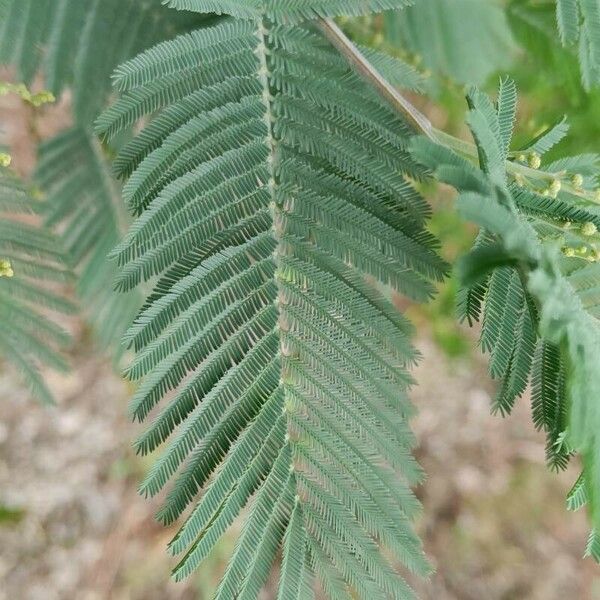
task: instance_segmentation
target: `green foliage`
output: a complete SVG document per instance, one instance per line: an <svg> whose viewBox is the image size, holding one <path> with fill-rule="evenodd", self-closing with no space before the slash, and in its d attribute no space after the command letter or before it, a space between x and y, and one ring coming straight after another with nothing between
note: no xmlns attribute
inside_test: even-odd
<svg viewBox="0 0 600 600"><path fill-rule="evenodd" d="M49 313L70 313L73 307L60 293L62 286L71 279L59 243L49 231L37 225L41 202L33 199L21 181L6 166L0 168L0 356L16 366L36 397L49 404L54 401L39 371L40 365L64 371L68 367L61 353L69 341L69 337L57 323L49 317Z"/></svg>
<svg viewBox="0 0 600 600"><path fill-rule="evenodd" d="M548 465L563 469L574 452L582 455L584 470L567 501L569 508L590 507L594 528L586 553L600 557L599 376L594 361L598 355L600 306L600 209L591 198L596 186L597 156L586 154L550 161L544 156L568 133L564 119L511 153L517 91L511 80L502 80L496 105L476 89L467 96L479 170L464 143L424 126L425 133L461 149L464 156L424 139L410 141L415 132L330 46L313 22L408 7L408 0L164 0L126 0L0 0L0 62L14 66L25 83L41 72L51 93L31 94L19 84L10 86L32 104L72 89L75 125L42 145L34 179L48 197L41 210L6 173L6 213L35 208L56 231L78 277L78 291L106 345L112 345L133 318L124 339L136 353L126 375L139 383L130 408L135 419L152 422L136 443L139 453L158 455L141 488L150 497L167 490L158 518L168 525L186 516L169 549L180 557L174 577L186 578L207 556L239 515L245 522L216 597L256 598L281 554L280 600L314 598L315 580L330 598L413 598L398 566L424 575L429 569L411 524L420 507L411 489L423 476L412 455L410 369L418 357L410 339L412 327L388 300L395 291L418 303L429 299L446 270L429 227L430 208L412 185L430 174L460 190L457 213L481 227L472 249L460 263L459 314L464 321L482 321L481 347L490 357L490 374L500 382L493 409L506 415L531 382L533 423L546 432ZM401 44L406 55L420 55L425 65L460 82L480 81L512 60L515 47L502 6L475 0L422 0L414 7L378 18L384 44ZM40 394L49 396L34 366L40 361L63 367L55 349L67 339L38 306L68 310L69 304L33 280L66 278L52 234L11 216L0 261L0 301L6 320L0 326L0 342ZM578 48L585 87L595 84L600 70L600 12L596 0L558 0L556 12L562 43ZM513 0L507 10L522 46L552 48L554 5ZM423 78L410 66L367 48L364 53L394 85L421 90ZM112 79L120 98L96 121L104 146L93 136L91 124L110 94L109 75L119 63ZM106 156L113 153L115 174L127 180L121 189L107 168ZM565 51L545 53L567 67L572 61ZM134 219L130 225L119 204L121 192ZM126 296L116 300L111 291L113 277ZM147 296L140 310L137 287Z"/></svg>
<svg viewBox="0 0 600 600"><path fill-rule="evenodd" d="M0 504L0 526L13 526L19 524L23 519L25 515L25 510L18 508L14 508Z"/></svg>
<svg viewBox="0 0 600 600"><path fill-rule="evenodd" d="M102 148L92 132L94 119L106 104L111 90L111 74L118 64L158 41L213 21L215 17L172 11L164 8L159 0L5 0L0 5L0 63L15 65L17 78L29 83L39 71L44 77L46 86L58 98L68 88L73 93L73 115L76 125L39 146L39 162L33 179L47 197L46 224L59 235L77 276L77 293L101 348L110 350L116 360L121 356L121 338L141 303L141 296L135 292L120 298L112 292L116 266L105 258L124 233L130 221L120 202L121 187L111 173L107 149ZM13 86L17 91L23 86Z"/></svg>
<svg viewBox="0 0 600 600"><path fill-rule="evenodd" d="M522 0L514 0L509 5L507 11L516 40L523 50L520 60L515 62L511 74L519 87L522 99L519 114L519 126L515 134L515 147L522 147L529 139L567 115L570 128L568 136L547 154L550 160L567 155L597 150L597 141L600 131L597 125L600 121L600 88L596 86L590 90L584 89L577 57L574 47L565 47L560 44L557 35L554 2L540 4Z"/></svg>
<svg viewBox="0 0 600 600"><path fill-rule="evenodd" d="M279 598L309 597L314 575L331 598L408 598L413 594L394 568L397 560L420 574L428 570L410 523L419 506L409 487L420 480L420 471L410 453L413 442L406 420L413 412L405 392L411 380L406 369L417 358L408 338L410 327L381 292L364 280L365 275L418 301L428 298L445 269L424 226L430 210L404 177L421 178L423 171L406 153L409 128L347 65L313 28L230 20L159 45L118 68L113 79L122 96L98 121L98 130L109 138L147 114L154 117L115 160L120 173L131 176L124 189L125 200L137 219L113 254L123 270L117 284L125 291L148 279L157 283L126 338L138 353L127 374L141 383L132 401L132 414L142 421L161 403L160 411L136 445L140 453L152 452L167 444L142 486L144 494L155 495L174 479L158 517L169 524L195 505L170 547L174 554L184 553L174 573L178 580L196 569L247 503L249 510L235 551L218 591L217 598L255 598L281 545L284 553Z"/></svg>
<svg viewBox="0 0 600 600"><path fill-rule="evenodd" d="M556 16L560 38L565 46L577 45L577 49L583 81L587 88L597 84L600 80L600 5L594 0L556 0Z"/></svg>
<svg viewBox="0 0 600 600"><path fill-rule="evenodd" d="M313 0L291 1L271 0L165 0L165 4L170 7L204 13L228 14L238 18L256 20L264 17L284 23L296 23L300 21L322 17L361 15L402 8L412 4L412 0Z"/></svg>
<svg viewBox="0 0 600 600"><path fill-rule="evenodd" d="M557 27L559 40L578 59L582 83L587 91L600 83L600 7L595 0L557 0L553 3L547 2L532 3L527 0L512 0L509 11L513 25L521 30L520 40L528 50L535 48L539 57L554 63L560 68L565 65L565 58L556 47L555 40ZM549 38L543 42L543 37ZM524 30L529 32L523 35Z"/></svg>
<svg viewBox="0 0 600 600"><path fill-rule="evenodd" d="M462 272L467 287L463 293L462 314L476 320L483 311L482 347L490 353L490 371L503 380L495 406L503 412L509 411L531 376L534 423L547 432L549 463L556 468L563 468L572 452L581 453L585 472L569 498L570 508L577 508L585 502L589 504L594 526L600 525L598 430L600 426L597 399L600 388L599 372L595 364L600 344L597 314L599 265L596 253L598 206L587 198L586 190L595 187L595 180L579 176L576 187L567 187L553 199L539 187L538 171L519 168L519 162L506 163L509 137L502 125L503 106L507 101L506 85L502 85L496 107L480 92L473 90L468 97L470 112L468 121L478 147L481 172L466 160L425 140L416 140L413 153L443 180L459 188L458 211L464 217L483 228L473 250L463 263ZM546 166L546 171L565 176L571 169L597 163L597 158L574 157ZM596 556L596 536L592 535L587 553ZM568 213L574 221L560 221ZM514 107L512 91L508 103Z"/></svg>
<svg viewBox="0 0 600 600"><path fill-rule="evenodd" d="M84 129L74 127L41 144L34 179L39 188L44 190L47 201L44 205L43 216L47 227L61 231L62 245L77 273L77 291L86 316L91 322L101 347L112 349L116 359L120 356L121 338L140 306L142 301L138 294L132 293L125 296L113 293L116 265L106 257L120 239L128 221L121 204L121 188L111 175L110 168L98 141Z"/></svg>
<svg viewBox="0 0 600 600"><path fill-rule="evenodd" d="M510 67L517 50L503 7L499 4L485 0L418 0L414 5L403 11L391 11L385 14L383 31L385 41L397 47L401 47L420 57L424 66L437 73L447 75L459 83L482 84L492 72Z"/></svg>
<svg viewBox="0 0 600 600"><path fill-rule="evenodd" d="M74 115L80 125L90 130L93 121L105 105L111 89L110 75L117 65L141 51L166 38L198 26L207 21L207 17L165 10L160 0L1 0L0 5L0 63L17 66L17 77L28 85L39 70L44 74L47 88L58 98L67 87L73 90Z"/></svg>

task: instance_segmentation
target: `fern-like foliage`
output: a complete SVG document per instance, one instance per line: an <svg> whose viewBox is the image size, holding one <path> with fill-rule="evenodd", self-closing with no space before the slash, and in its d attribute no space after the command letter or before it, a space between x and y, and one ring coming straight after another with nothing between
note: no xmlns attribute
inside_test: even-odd
<svg viewBox="0 0 600 600"><path fill-rule="evenodd" d="M124 297L113 292L117 266L108 259L108 255L120 238L129 221L120 201L121 187L112 176L109 164L97 139L83 128L74 127L41 144L34 177L35 183L46 194L43 215L47 228L61 230L62 245L76 271L77 277L76 286L79 298L101 347L113 350L115 360L120 357L122 347L120 342L123 333L131 323L141 304L140 294L132 293Z"/></svg>
<svg viewBox="0 0 600 600"><path fill-rule="evenodd" d="M482 229L474 245L473 254L491 268L497 264L501 266L472 285L463 286L459 291L458 304L459 318L470 323L482 320L480 345L490 356L490 375L501 382L492 408L505 415L510 412L517 398L523 394L531 377L533 388L533 414L535 425L548 431L548 458L550 466L557 468L566 466L569 454L558 441L565 428L562 374L562 367L557 349L538 339L537 332L539 318L536 303L527 290L522 275L516 266L505 265L505 255L499 250L496 238ZM519 210L531 219L539 230L548 236L555 235L558 230L562 238L564 223L569 223L572 244L582 243L582 236L576 235L582 224L598 224L598 211L596 206L589 202L585 205L575 200L572 193L562 190L553 197L546 186L547 181L543 178L543 185L537 189L527 189L522 185L513 184L513 194ZM498 133L504 141L500 151L500 160L508 159L516 102L516 89L512 81L504 79L501 83L498 102L495 109ZM562 160L545 167L552 172L579 172L581 190L593 188L596 156L588 155ZM536 157L548 150L566 134L567 129L563 121L528 144L524 151ZM589 285L589 267L584 275L579 277L580 285ZM456 176L456 168L449 174L447 165L441 169L445 176ZM589 295L588 310L594 311L593 296ZM573 270L589 264L580 260ZM522 161L526 155L519 153Z"/></svg>
<svg viewBox="0 0 600 600"><path fill-rule="evenodd" d="M123 268L117 285L126 291L149 279L155 287L126 338L138 353L127 374L141 383L132 401L132 412L139 421L155 416L136 446L145 455L167 444L141 487L144 493L153 496L174 480L158 517L169 524L193 507L169 548L182 556L174 577L186 577L198 566L246 505L250 505L238 543L216 595L223 600L257 597L280 547L284 550L278 598L311 598L315 575L330 598L410 598L413 593L396 570L398 561L420 574L429 570L410 524L420 505L409 488L420 480L422 474L411 453L413 439L406 421L413 412L406 391L411 381L407 370L417 357L409 339L411 327L385 296L392 288L420 301L429 297L445 267L425 226L430 209L406 179L420 179L424 172L407 153L409 130L312 27L277 24L269 20L230 20L161 44L118 68L113 79L122 96L98 121L98 130L110 138L147 115L153 116L143 131L117 155L116 168L129 179L123 191L128 208L138 217L113 255ZM206 2L178 2L184 8L209 8ZM294 4L315 10L326 3L310 3Z"/></svg>
<svg viewBox="0 0 600 600"><path fill-rule="evenodd" d="M254 20L264 18L284 23L293 23L318 17L322 17L362 15L402 8L412 5L412 0L265 0L165 0L165 5L178 9L183 9L203 13L227 14L239 18Z"/></svg>
<svg viewBox="0 0 600 600"><path fill-rule="evenodd" d="M126 299L117 299L112 289L117 267L107 260L107 255L127 229L129 219L120 202L120 185L112 175L106 149L99 145L93 133L93 122L106 103L112 87L110 76L118 64L158 42L215 20L215 17L168 10L157 0L4 0L0 5L0 62L16 67L16 77L27 83L40 71L46 86L58 99L66 89L72 90L74 127L41 144L39 151L39 162L33 179L48 198L46 222L60 237L78 279L77 285L78 297L101 348L111 351L116 360L120 357L122 336L142 302L140 295L134 292Z"/></svg>
<svg viewBox="0 0 600 600"><path fill-rule="evenodd" d="M490 352L491 372L502 380L496 404L499 410L508 412L531 378L534 423L548 433L548 458L553 467L564 467L571 453L576 452L583 457L584 473L569 496L569 508L576 509L588 502L595 529L600 523L599 439L600 411L597 400L600 389L600 375L595 362L600 348L600 327L598 321L600 271L597 233L599 214L597 204L587 199L587 191L596 185L591 173L597 157L584 156L565 159L546 167L548 173L520 167L518 161L506 163L515 104L514 85L503 82L496 106L476 89L468 97L470 108L469 123L478 147L481 170L451 151L421 139L414 143L414 154L443 180L459 189L458 210L465 218L478 224L482 229L474 248L461 265L463 278L468 284L461 296L461 312L469 319L483 318L482 346ZM596 535L592 533L587 554L598 557ZM571 182L558 192L557 176Z"/></svg>
<svg viewBox="0 0 600 600"><path fill-rule="evenodd" d="M40 365L64 371L68 367L61 353L69 342L69 335L49 316L53 313L70 313L73 307L60 293L60 287L71 280L65 265L65 260L57 239L47 230L35 224L39 220L40 202L33 199L21 181L7 167L0 167L0 357L16 366L36 397L47 403L53 403L52 396L39 371Z"/></svg>
<svg viewBox="0 0 600 600"><path fill-rule="evenodd" d="M482 320L481 348L490 354L490 375L501 382L492 408L502 414L509 413L518 397L522 395L529 381L532 385L532 409L535 426L547 432L547 457L549 466L554 469L566 468L571 451L561 440L566 427L566 405L564 385L564 366L557 348L537 336L539 316L536 304L528 290L517 267L500 268L472 286L464 286L459 293L459 318L470 322ZM595 190L597 184L596 177L599 161L595 154L571 157L541 166L542 172L557 173L569 183L569 174L576 174L581 180L577 190L567 184L555 194L550 194L551 176L535 189L513 182L512 195L521 214L528 217L540 235L562 241L566 247L590 249L588 254L565 262L563 271L591 315L599 316L597 279L600 269L588 260L595 256L589 237L580 233L586 223L600 228L600 210L594 202L581 202L579 192ZM568 126L562 121L541 134L514 155L523 160L523 156L542 156L567 135ZM500 126L504 122L505 138L509 141L516 98L514 83L505 81L501 86L497 108ZM473 254L504 260L494 237L482 232L476 242ZM504 160L508 157L508 141L504 148Z"/></svg>
<svg viewBox="0 0 600 600"><path fill-rule="evenodd" d="M564 45L576 47L580 63L583 82L587 88L596 85L600 82L600 5L594 0L556 0L556 17L560 38Z"/></svg>
<svg viewBox="0 0 600 600"><path fill-rule="evenodd" d="M161 0L1 0L0 5L0 63L15 66L17 78L28 84L40 70L44 75L46 87L58 98L66 88L73 90L74 115L79 125L89 128L106 103L111 87L110 76L116 65L158 42L200 25L210 19L206 16L168 11L161 7Z"/></svg>

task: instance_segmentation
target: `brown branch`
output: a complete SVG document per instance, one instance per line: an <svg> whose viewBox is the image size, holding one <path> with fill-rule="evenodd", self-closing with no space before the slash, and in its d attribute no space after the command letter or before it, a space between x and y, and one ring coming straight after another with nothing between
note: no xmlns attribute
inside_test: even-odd
<svg viewBox="0 0 600 600"><path fill-rule="evenodd" d="M438 142L433 125L426 116L419 111L416 107L382 76L379 72L364 56L332 19L320 18L317 22L319 27L330 42L348 61L364 79L368 80L382 97L405 117L410 124L420 133L425 135L434 141Z"/></svg>

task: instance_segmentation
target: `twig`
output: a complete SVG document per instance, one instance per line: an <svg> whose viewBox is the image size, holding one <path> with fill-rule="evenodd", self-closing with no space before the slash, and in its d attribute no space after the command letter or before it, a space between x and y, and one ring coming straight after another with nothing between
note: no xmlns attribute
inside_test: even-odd
<svg viewBox="0 0 600 600"><path fill-rule="evenodd" d="M384 99L400 112L418 132L424 134L432 140L438 142L433 125L425 115L420 112L417 108L383 77L379 72L358 49L333 20L322 18L317 23L333 46L350 62L363 78L367 79Z"/></svg>
<svg viewBox="0 0 600 600"><path fill-rule="evenodd" d="M319 27L329 41L346 59L363 78L370 83L383 99L402 115L417 132L424 135L433 141L472 158L477 158L477 151L474 145L435 128L428 118L415 107L400 91L390 84L380 72L368 60L332 19L321 18L316 21ZM517 162L507 161L506 166L508 172L514 176L518 175L540 181L547 182L564 177L564 173L554 173L530 168ZM590 193L565 184L562 189L576 196L595 202L595 197Z"/></svg>

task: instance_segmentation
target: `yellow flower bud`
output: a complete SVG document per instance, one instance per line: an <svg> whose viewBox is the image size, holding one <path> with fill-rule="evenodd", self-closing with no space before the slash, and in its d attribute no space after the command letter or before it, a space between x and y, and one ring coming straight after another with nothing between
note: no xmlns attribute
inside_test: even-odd
<svg viewBox="0 0 600 600"><path fill-rule="evenodd" d="M38 93L31 96L29 101L33 106L38 107L44 104L51 103L55 102L55 96L51 92L47 91L43 91Z"/></svg>
<svg viewBox="0 0 600 600"><path fill-rule="evenodd" d="M538 169L541 165L541 158L539 154L535 152L531 152L528 157L528 165L533 169Z"/></svg>
<svg viewBox="0 0 600 600"><path fill-rule="evenodd" d="M38 107L44 104L54 102L55 100L53 93L47 90L43 90L35 94L30 91L25 84L21 83L17 84L2 82L0 85L0 95L5 95L12 92L20 96L25 101L36 107Z"/></svg>
<svg viewBox="0 0 600 600"><path fill-rule="evenodd" d="M384 42L384 37L382 33L381 32L377 32L374 37L372 42L374 47L380 47Z"/></svg>
<svg viewBox="0 0 600 600"><path fill-rule="evenodd" d="M576 189L580 189L582 187L583 183L583 176L580 174L576 174L572 175L571 180L573 185Z"/></svg>
<svg viewBox="0 0 600 600"><path fill-rule="evenodd" d="M549 193L549 194L552 198L556 198L561 189L562 185L560 180L558 179L554 179L551 183L548 189Z"/></svg>
<svg viewBox="0 0 600 600"><path fill-rule="evenodd" d="M582 225L581 230L582 235L587 236L591 236L597 233L597 226L592 222L587 222Z"/></svg>
<svg viewBox="0 0 600 600"><path fill-rule="evenodd" d="M12 157L8 154L4 153L0 153L0 166L5 167L11 166L10 165L12 161Z"/></svg>
<svg viewBox="0 0 600 600"><path fill-rule="evenodd" d="M10 261L6 259L0 259L0 277L5 277L10 278L14 276L14 272Z"/></svg>
<svg viewBox="0 0 600 600"><path fill-rule="evenodd" d="M21 83L14 86L13 90L23 98L27 100L29 96L30 98L30 93L25 84Z"/></svg>

